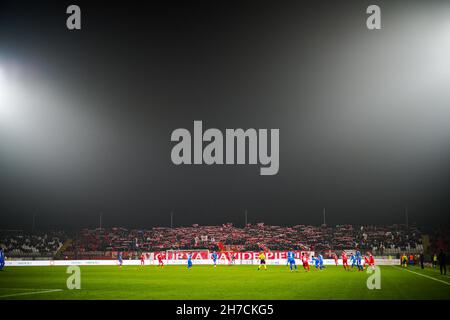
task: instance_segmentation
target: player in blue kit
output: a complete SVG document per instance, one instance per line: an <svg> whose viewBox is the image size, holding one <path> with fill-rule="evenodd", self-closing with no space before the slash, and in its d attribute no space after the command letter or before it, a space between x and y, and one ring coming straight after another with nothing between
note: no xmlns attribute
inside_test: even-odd
<svg viewBox="0 0 450 320"><path fill-rule="evenodd" d="M120 267L121 267L123 263L123 259L122 252L119 252L118 255L118 263Z"/></svg>
<svg viewBox="0 0 450 320"><path fill-rule="evenodd" d="M352 252L350 256L351 268L353 268L356 264L356 258Z"/></svg>
<svg viewBox="0 0 450 320"><path fill-rule="evenodd" d="M214 266L215 267L217 266L217 262L218 254L214 251L211 256L212 260L213 260Z"/></svg>
<svg viewBox="0 0 450 320"><path fill-rule="evenodd" d="M363 271L362 260L362 256L360 252L360 251L357 250L356 253L356 259L358 270L359 271Z"/></svg>
<svg viewBox="0 0 450 320"><path fill-rule="evenodd" d="M293 268L294 266L295 270L295 271L299 272L298 271L295 260L295 255L293 251L289 251L287 254L287 265L288 263L291 271L292 272L294 271Z"/></svg>
<svg viewBox="0 0 450 320"><path fill-rule="evenodd" d="M193 264L192 263L192 253L189 253L188 255L187 266L189 270L191 268Z"/></svg>
<svg viewBox="0 0 450 320"><path fill-rule="evenodd" d="M3 271L3 269L5 265L5 256L2 248L0 246L0 271Z"/></svg>
<svg viewBox="0 0 450 320"><path fill-rule="evenodd" d="M320 253L318 257L319 269L322 270L324 266L323 265L323 261L324 263L323 258L323 257Z"/></svg>
<svg viewBox="0 0 450 320"><path fill-rule="evenodd" d="M313 255L311 259L313 264L314 264L316 269L320 268L319 267L320 262L318 258L317 258Z"/></svg>

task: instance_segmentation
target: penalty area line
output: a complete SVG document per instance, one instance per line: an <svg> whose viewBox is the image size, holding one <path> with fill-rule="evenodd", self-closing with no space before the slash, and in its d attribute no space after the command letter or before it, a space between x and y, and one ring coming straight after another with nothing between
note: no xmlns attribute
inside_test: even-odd
<svg viewBox="0 0 450 320"><path fill-rule="evenodd" d="M10 297L21 296L28 295L39 294L55 292L64 291L61 289L54 289L50 290L39 291L31 292L25 292L12 294L4 295L0 295L0 298L5 298Z"/></svg>
<svg viewBox="0 0 450 320"><path fill-rule="evenodd" d="M429 279L439 282L444 283L442 284L450 285L450 283L439 279L437 279L433 277L416 272L411 270L405 269L395 266L393 266L394 268L410 272L417 275L422 276Z"/></svg>

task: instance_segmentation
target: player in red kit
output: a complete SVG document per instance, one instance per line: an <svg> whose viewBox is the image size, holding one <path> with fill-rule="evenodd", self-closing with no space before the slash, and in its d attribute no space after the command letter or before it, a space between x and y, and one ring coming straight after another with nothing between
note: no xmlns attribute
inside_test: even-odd
<svg viewBox="0 0 450 320"><path fill-rule="evenodd" d="M335 252L334 257L335 265L338 266L338 256Z"/></svg>
<svg viewBox="0 0 450 320"><path fill-rule="evenodd" d="M158 254L157 256L158 262L158 266L160 266L162 268L164 265L163 261L163 257L162 254Z"/></svg>
<svg viewBox="0 0 450 320"><path fill-rule="evenodd" d="M369 255L369 265L373 271L374 270L375 270L374 262L374 258L372 254L370 252Z"/></svg>
<svg viewBox="0 0 450 320"><path fill-rule="evenodd" d="M302 262L303 266L306 271L310 271L309 263L308 260L309 258L307 254L303 253L302 254Z"/></svg>
<svg viewBox="0 0 450 320"><path fill-rule="evenodd" d="M143 266L145 263L145 255L143 252L140 257L141 266Z"/></svg>
<svg viewBox="0 0 450 320"><path fill-rule="evenodd" d="M365 260L364 268L367 268L369 265L369 258L366 254L366 256L364 256L364 262Z"/></svg>
<svg viewBox="0 0 450 320"><path fill-rule="evenodd" d="M347 255L345 251L343 251L342 254L342 258L343 266L345 270L349 270L348 261Z"/></svg>

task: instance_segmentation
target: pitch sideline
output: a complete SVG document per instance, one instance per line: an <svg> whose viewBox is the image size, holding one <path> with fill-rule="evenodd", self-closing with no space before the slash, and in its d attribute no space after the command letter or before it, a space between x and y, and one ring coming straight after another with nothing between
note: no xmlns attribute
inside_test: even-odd
<svg viewBox="0 0 450 320"><path fill-rule="evenodd" d="M50 290L39 291L31 292L26 292L11 294L5 295L1 295L0 298L5 298L17 296L29 295L47 293L63 291L62 289L52 289ZM18 288L17 290L28 290L26 289L22 289Z"/></svg>
<svg viewBox="0 0 450 320"><path fill-rule="evenodd" d="M399 266L391 266L394 268L410 272L415 274L421 276L437 281L443 283L447 285L450 285L450 283L439 279L437 279L433 277L426 275L410 270L398 267Z"/></svg>

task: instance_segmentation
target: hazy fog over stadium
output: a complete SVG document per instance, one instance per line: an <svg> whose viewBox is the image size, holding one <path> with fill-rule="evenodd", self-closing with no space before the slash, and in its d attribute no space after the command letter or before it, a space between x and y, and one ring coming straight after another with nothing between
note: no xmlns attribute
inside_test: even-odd
<svg viewBox="0 0 450 320"><path fill-rule="evenodd" d="M368 31L365 25L367 1L345 1L345 5L317 0L307 8L294 0L278 6L273 2L223 1L180 5L175 9L160 3L132 4L81 2L83 28L72 33L65 28L67 2L54 6L15 2L0 6L0 228L29 228L35 213L37 228L75 228L96 226L101 212L105 226L146 227L170 225L170 212L174 211L174 225L243 223L245 209L250 223L262 221L272 224L320 224L325 207L328 223L381 224L403 223L407 206L410 222L435 225L448 223L450 208L450 7L449 1L376 1L382 8L382 30ZM202 120L204 128L280 129L280 162L278 175L260 176L258 165L174 165L170 160L172 131L178 128L193 130L193 120Z"/></svg>

